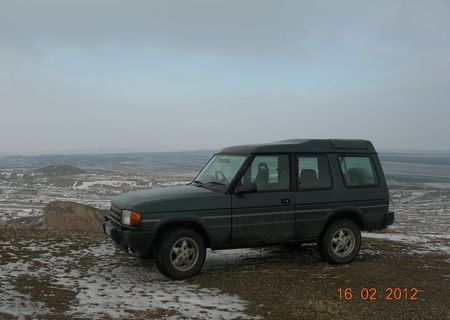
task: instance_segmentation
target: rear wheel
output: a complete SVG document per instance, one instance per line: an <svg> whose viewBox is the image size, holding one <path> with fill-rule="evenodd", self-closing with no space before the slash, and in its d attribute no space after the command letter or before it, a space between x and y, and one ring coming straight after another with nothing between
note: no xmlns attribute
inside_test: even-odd
<svg viewBox="0 0 450 320"><path fill-rule="evenodd" d="M361 244L361 235L359 227L353 222L347 219L342 219L334 222L328 227L319 242L319 251L324 259L331 263L340 264L351 262L359 252Z"/></svg>
<svg viewBox="0 0 450 320"><path fill-rule="evenodd" d="M201 235L197 232L191 229L181 228L175 228L164 233L157 245L154 248L154 258L156 266L161 273L170 278L176 280L188 278L198 274L203 265L206 255L206 250L205 243Z"/></svg>

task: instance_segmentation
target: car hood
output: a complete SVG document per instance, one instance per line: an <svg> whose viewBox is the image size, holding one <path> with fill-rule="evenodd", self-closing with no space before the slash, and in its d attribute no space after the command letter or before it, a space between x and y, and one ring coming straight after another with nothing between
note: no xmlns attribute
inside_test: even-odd
<svg viewBox="0 0 450 320"><path fill-rule="evenodd" d="M166 187L129 192L112 198L112 205L119 209L128 209L143 212L152 212L179 211L207 209L225 208L230 205L226 199L228 197L222 192L195 186L187 185L185 186Z"/></svg>

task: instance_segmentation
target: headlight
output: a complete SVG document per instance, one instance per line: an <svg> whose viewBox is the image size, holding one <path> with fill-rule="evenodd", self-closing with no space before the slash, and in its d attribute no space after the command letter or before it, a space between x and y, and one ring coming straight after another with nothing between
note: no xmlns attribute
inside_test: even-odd
<svg viewBox="0 0 450 320"><path fill-rule="evenodd" d="M122 210L122 219L121 217L122 224L127 225L134 226L142 224L142 217L141 213L135 211L127 210Z"/></svg>

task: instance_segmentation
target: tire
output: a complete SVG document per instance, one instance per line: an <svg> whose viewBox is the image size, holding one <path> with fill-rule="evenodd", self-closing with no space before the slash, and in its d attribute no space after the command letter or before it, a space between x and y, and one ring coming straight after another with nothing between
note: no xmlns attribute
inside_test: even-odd
<svg viewBox="0 0 450 320"><path fill-rule="evenodd" d="M342 219L334 222L326 229L318 244L320 248L319 251L324 259L330 263L335 264L341 264L348 263L354 260L360 249L361 243L361 235L359 227L352 221L347 219Z"/></svg>
<svg viewBox="0 0 450 320"><path fill-rule="evenodd" d="M174 280L179 280L188 278L197 275L204 264L206 253L205 241L199 233L191 229L181 228L177 228L175 229L171 229L165 232L154 247L154 257L155 265L162 274Z"/></svg>

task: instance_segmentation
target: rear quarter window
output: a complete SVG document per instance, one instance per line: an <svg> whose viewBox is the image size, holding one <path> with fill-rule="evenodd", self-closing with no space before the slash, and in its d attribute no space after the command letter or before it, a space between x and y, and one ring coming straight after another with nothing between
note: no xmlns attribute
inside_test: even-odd
<svg viewBox="0 0 450 320"><path fill-rule="evenodd" d="M348 187L363 187L378 186L378 180L373 163L372 159L368 156L341 156L338 157L341 170L345 185Z"/></svg>

